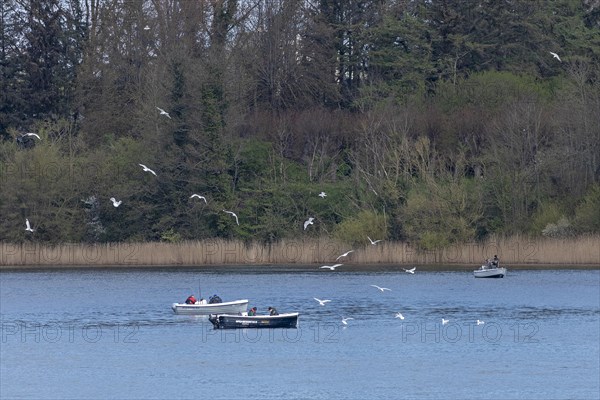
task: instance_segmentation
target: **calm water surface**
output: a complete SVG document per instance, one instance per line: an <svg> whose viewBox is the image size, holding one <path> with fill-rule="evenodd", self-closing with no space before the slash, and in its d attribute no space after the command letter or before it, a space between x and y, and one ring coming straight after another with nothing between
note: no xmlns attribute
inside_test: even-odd
<svg viewBox="0 0 600 400"><path fill-rule="evenodd" d="M599 399L600 395L600 270L510 271L505 279L476 279L464 272L351 272L276 268L267 271L251 267L222 270L89 270L0 272L0 399L69 399L104 398L147 399L188 398L235 399L259 398L362 399L399 398L435 399ZM173 315L170 305L198 292L200 287L205 298L217 292L224 300L246 298L263 313L268 306L276 306L280 312L301 312L299 330L252 330L214 331L206 317ZM393 289L382 293L369 285L373 284ZM322 307L312 297L333 300ZM345 326L341 323L342 316L355 318ZM399 311L406 319L394 318ZM442 326L441 318L451 320ZM476 326L477 318L486 322Z"/></svg>

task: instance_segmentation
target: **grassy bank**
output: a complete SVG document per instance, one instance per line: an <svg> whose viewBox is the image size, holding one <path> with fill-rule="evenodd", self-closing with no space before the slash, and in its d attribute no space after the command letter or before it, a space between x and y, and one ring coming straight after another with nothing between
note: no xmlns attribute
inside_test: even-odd
<svg viewBox="0 0 600 400"><path fill-rule="evenodd" d="M177 243L123 243L90 245L80 244L64 244L51 246L34 243L16 244L0 243L0 267L37 266L59 267L64 266L152 266L255 265L275 264L284 265L333 264L339 255L351 249L348 245L337 241L323 238L303 240L284 240L270 245L218 239ZM478 265L486 258L497 254L504 265L600 265L600 235L567 239L529 238L515 236L507 238L496 238L483 243L471 243L428 252L418 251L407 243L399 242L387 242L355 248L353 253L336 262L352 265L388 264L401 265Z"/></svg>

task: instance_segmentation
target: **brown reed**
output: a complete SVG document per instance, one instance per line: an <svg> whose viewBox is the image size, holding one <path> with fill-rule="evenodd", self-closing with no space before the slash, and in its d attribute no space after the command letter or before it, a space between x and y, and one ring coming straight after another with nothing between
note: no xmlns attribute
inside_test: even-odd
<svg viewBox="0 0 600 400"><path fill-rule="evenodd" d="M6 268L21 266L190 266L217 265L303 265L333 263L338 255L350 250L350 246L334 239L324 238L294 240L286 239L270 244L219 239L173 243L156 242L152 243L68 244L63 244L52 246L33 242L20 244L0 243L0 266ZM366 244L338 262L357 265L387 264L408 265L478 265L485 259L498 255L504 265L600 265L600 234L566 239L530 238L522 236L494 237L484 242L458 245L433 251L419 251L409 243L386 241L374 245Z"/></svg>

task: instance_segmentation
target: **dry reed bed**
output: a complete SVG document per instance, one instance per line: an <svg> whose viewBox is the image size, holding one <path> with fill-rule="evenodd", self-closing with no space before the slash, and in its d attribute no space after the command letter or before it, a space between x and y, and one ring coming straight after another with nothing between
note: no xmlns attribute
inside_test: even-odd
<svg viewBox="0 0 600 400"><path fill-rule="evenodd" d="M160 266L177 265L186 266L215 265L310 264L333 264L337 256L352 248L344 243L326 238L319 239L283 240L273 244L245 243L241 241L216 239L175 243L123 243L88 245L84 244L64 244L51 246L34 243L14 244L0 243L0 266L104 266L113 265L136 266ZM517 236L502 238L492 238L484 243L473 243L454 246L436 251L420 252L406 242L382 242L374 246L366 244L339 262L358 265L377 264L423 265L428 264L446 265L450 264L477 265L487 258L497 254L503 264L600 265L600 235L566 239L530 238Z"/></svg>

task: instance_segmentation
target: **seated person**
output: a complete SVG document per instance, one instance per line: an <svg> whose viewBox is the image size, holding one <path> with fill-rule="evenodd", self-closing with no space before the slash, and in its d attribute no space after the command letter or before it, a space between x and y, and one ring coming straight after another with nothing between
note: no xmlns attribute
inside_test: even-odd
<svg viewBox="0 0 600 400"><path fill-rule="evenodd" d="M199 300L199 304L206 305L204 304L208 304L207 303L206 299L202 298Z"/></svg>
<svg viewBox="0 0 600 400"><path fill-rule="evenodd" d="M255 316L256 314L257 308L255 307L253 307L249 310L248 315L249 316Z"/></svg>
<svg viewBox="0 0 600 400"><path fill-rule="evenodd" d="M188 304L194 304L196 303L196 299L193 294L191 295L186 299L185 303Z"/></svg>
<svg viewBox="0 0 600 400"><path fill-rule="evenodd" d="M222 303L222 299L217 295L215 294L209 298L209 304Z"/></svg>
<svg viewBox="0 0 600 400"><path fill-rule="evenodd" d="M279 315L276 309L272 307L268 307L269 313L269 315L273 316L275 315Z"/></svg>

